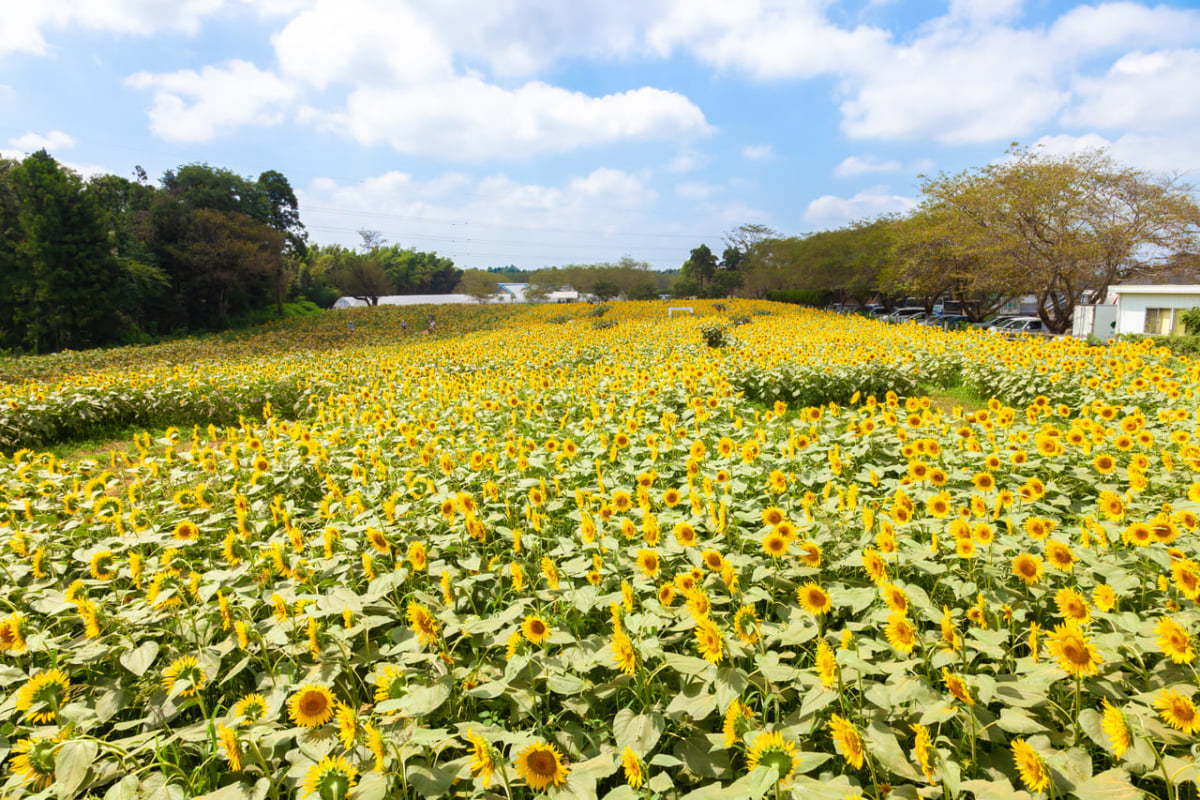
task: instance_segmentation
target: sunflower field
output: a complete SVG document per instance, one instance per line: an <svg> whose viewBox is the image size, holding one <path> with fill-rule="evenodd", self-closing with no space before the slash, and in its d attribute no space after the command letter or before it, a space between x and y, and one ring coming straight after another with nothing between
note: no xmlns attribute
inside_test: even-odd
<svg viewBox="0 0 1200 800"><path fill-rule="evenodd" d="M360 309L275 325L250 335L203 338L159 346L0 361L0 547L1 797L253 800L269 798L826 798L1195 797L1200 579L1200 364L1143 343L1086 344L898 326L762 302L696 303L693 316L668 317L668 304L438 309L438 336L407 335L426 310ZM95 456L60 460L44 448L56 441L128 425L147 427Z"/></svg>

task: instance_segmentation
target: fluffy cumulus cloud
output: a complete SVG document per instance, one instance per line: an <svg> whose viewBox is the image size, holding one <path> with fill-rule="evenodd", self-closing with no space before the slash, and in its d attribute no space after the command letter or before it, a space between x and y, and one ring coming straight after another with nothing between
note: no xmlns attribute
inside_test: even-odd
<svg viewBox="0 0 1200 800"><path fill-rule="evenodd" d="M248 62L235 60L220 66L207 66L199 71L185 70L162 74L139 72L129 77L126 83L132 87L154 91L154 102L148 112L151 130L162 139L181 142L201 142L213 139L220 131L247 125L273 125L283 120L287 106L297 93L295 87L272 73L261 69Z"/></svg>
<svg viewBox="0 0 1200 800"><path fill-rule="evenodd" d="M1062 134L1042 136L1033 143L1036 148L1055 155L1066 155L1087 150L1103 149L1108 151L1117 161L1139 169L1161 174L1194 173L1200 171L1200 153L1195 146L1194 137L1185 131L1155 134L1127 133L1111 139L1098 133L1075 135Z"/></svg>
<svg viewBox="0 0 1200 800"><path fill-rule="evenodd" d="M26 52L40 55L46 53L49 46L45 35L52 31L73 28L143 36L166 30L191 34L197 31L202 20L227 6L227 0L34 0L29 2L6 2L0 27L0 55L9 52Z"/></svg>
<svg viewBox="0 0 1200 800"><path fill-rule="evenodd" d="M319 118L336 129L345 130L363 145L386 143L399 152L470 160L527 156L549 152L565 152L588 146L635 139L684 140L704 135L711 130L701 110L682 95L650 87L596 97L534 81L514 89L501 88L476 77L461 77L444 81L393 87L373 87L354 90L342 111Z"/></svg>
<svg viewBox="0 0 1200 800"><path fill-rule="evenodd" d="M1106 128L1124 128L1152 133L1172 124L1200 122L1200 96L1195 89L1200 83L1200 49L1148 51L1135 51L1118 59L1103 77L1081 78L1076 81L1075 88L1079 100L1067 116L1068 121L1080 126Z"/></svg>
<svg viewBox="0 0 1200 800"><path fill-rule="evenodd" d="M75 146L75 139L62 131L53 130L43 134L29 132L9 140L10 145L24 152L32 152L42 149L53 152L69 149Z"/></svg>
<svg viewBox="0 0 1200 800"><path fill-rule="evenodd" d="M916 206L916 202L913 198L892 193L888 186L875 186L861 191L850 197L843 197L832 195L824 195L810 202L804 214L804 220L813 225L825 227L834 227L859 219L874 218L885 214L907 212Z"/></svg>
<svg viewBox="0 0 1200 800"><path fill-rule="evenodd" d="M871 53L887 46L890 36L885 30L867 26L844 29L830 22L825 15L827 3L816 0L749 0L733 3L720 0L670 0L665 13L647 30L646 41L652 50L664 56L681 49L723 70L740 71L761 79L801 78L839 71L869 57Z"/></svg>

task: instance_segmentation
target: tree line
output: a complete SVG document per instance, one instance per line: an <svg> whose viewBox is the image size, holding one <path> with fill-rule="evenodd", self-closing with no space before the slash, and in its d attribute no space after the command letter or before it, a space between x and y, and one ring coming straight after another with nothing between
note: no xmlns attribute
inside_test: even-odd
<svg viewBox="0 0 1200 800"><path fill-rule="evenodd" d="M1037 313L1051 332L1068 330L1076 304L1103 301L1109 286L1120 282L1173 277L1181 282L1200 283L1200 211L1191 188L1176 175L1159 175L1120 164L1101 149L1057 156L1014 144L1000 162L950 175L922 176L920 204L910 213L854 222L841 228L786 238L760 226L743 226L740 258L727 282L740 282L737 293L752 297L802 296L806 299L858 303L879 300L888 305L909 298L931 310L937 302L954 301L971 320L982 320L1016 297L1031 296L1036 301ZM714 285L726 260L716 266L693 251L690 272L701 292Z"/></svg>
<svg viewBox="0 0 1200 800"><path fill-rule="evenodd" d="M336 246L310 245L292 186L282 173L270 169L251 179L208 164L189 164L167 171L155 185L139 166L132 180L109 174L84 179L42 150L19 161L0 158L0 348L39 352L141 342L163 335L223 329L267 308L281 315L287 302L306 299L327 308L341 295L451 292L462 274L449 259L385 243L376 232L364 231L362 252Z"/></svg>

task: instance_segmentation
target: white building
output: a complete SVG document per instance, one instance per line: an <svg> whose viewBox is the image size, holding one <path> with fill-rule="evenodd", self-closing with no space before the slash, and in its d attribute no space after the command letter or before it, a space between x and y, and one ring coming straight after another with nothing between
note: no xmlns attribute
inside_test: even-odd
<svg viewBox="0 0 1200 800"><path fill-rule="evenodd" d="M1200 307L1200 284L1172 284L1154 285L1122 284L1109 287L1107 303L1117 305L1116 334L1185 334L1185 329L1182 319L1182 312L1195 307Z"/></svg>

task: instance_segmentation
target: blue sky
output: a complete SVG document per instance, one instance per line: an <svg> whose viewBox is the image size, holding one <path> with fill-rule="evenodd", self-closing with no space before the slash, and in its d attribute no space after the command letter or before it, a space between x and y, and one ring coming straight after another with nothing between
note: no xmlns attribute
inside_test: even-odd
<svg viewBox="0 0 1200 800"><path fill-rule="evenodd" d="M139 164L154 178L182 163L205 162L251 176L280 169L295 187L312 240L355 245L359 228L380 230L388 241L449 255L461 267L593 263L631 256L660 268L678 267L699 242L720 250L723 233L740 224L758 222L790 236L908 209L919 200L919 173L954 172L1000 158L1013 140L1059 152L1102 146L1123 162L1155 172L1194 173L1200 166L1195 133L1200 114L1200 11L1191 2L1082 4L1044 0L952 0L948 2L775 0L0 0L0 153L13 158L43 147L84 174L105 170L128 177Z"/></svg>

